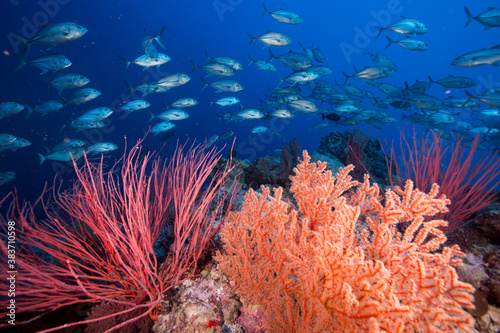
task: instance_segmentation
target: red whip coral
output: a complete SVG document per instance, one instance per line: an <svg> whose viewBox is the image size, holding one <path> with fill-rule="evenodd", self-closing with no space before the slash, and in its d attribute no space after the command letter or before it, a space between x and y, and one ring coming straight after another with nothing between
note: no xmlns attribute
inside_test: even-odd
<svg viewBox="0 0 500 333"><path fill-rule="evenodd" d="M376 183L371 186L366 175L363 184L353 180L348 174L353 167L349 166L340 170L334 177L323 162L311 163L308 154L304 151L304 159L294 170L291 190L297 202L297 209L289 202L282 201L282 188L274 188L274 195L264 186L262 195L250 190L240 211L231 213L221 232L225 251L216 255L221 268L236 284L237 291L247 303L257 305L266 313L265 324L268 331L289 332L441 332L457 330L472 331L473 319L462 307L472 307L472 286L458 281L453 265L460 265L462 254L456 246L437 251L446 239L439 227L446 225L446 221L424 219L444 211L449 201L443 196L437 197L439 186L434 185L428 194L415 189L409 180L403 189L389 190L382 196ZM397 224L405 221L410 226L403 232L398 231ZM356 231L364 227L364 233Z"/></svg>

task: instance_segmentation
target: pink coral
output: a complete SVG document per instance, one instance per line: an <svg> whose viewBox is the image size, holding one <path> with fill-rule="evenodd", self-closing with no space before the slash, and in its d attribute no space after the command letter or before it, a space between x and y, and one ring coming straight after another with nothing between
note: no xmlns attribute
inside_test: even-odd
<svg viewBox="0 0 500 333"><path fill-rule="evenodd" d="M282 188L275 188L273 196L265 186L261 195L250 190L240 211L231 213L221 232L225 252L216 255L221 268L236 284L236 290L247 303L258 306L265 314L266 330L280 332L397 332L472 331L473 319L462 307L472 307L472 286L459 281L453 265L461 265L459 257L463 255L456 246L437 251L446 239L439 227L447 225L445 221L427 219L435 214L446 211L447 198L437 196L439 187L433 184L429 195L413 188L413 182L408 181L404 189L389 190L382 196L376 183L371 186L366 175L364 183L353 181L349 175L352 165L342 169L334 177L323 162L311 163L308 154L304 150L304 159L295 169L291 190L297 203L297 210L291 203L282 201ZM397 224L405 222L409 225L403 233L398 231ZM362 235L357 233L363 219L368 223Z"/></svg>

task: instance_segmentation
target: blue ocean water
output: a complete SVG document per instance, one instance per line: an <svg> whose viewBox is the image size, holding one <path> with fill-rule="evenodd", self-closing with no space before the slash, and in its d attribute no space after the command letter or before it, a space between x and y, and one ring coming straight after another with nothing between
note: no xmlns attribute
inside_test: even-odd
<svg viewBox="0 0 500 333"><path fill-rule="evenodd" d="M69 126L61 130L61 122L69 122L86 111L99 106L111 107L115 111L129 99L125 80L134 86L141 84L143 80L154 81L169 73L185 73L191 76L191 82L162 94L145 96L153 113L158 114L163 108L162 102L169 104L180 98L193 97L200 103L188 110L191 118L176 122L175 136L162 143L159 136L148 135L143 144L152 150L158 150L166 143L161 153L169 157L177 142L194 141L202 142L207 138L233 129L236 138L235 147L240 158L253 159L267 155L296 137L304 149L316 150L322 137L333 131L341 131L354 128L332 124L324 129L307 128L322 120L320 114L299 114L290 120L266 119L231 122L219 120L215 113L226 112L214 105L209 107L209 100L236 95L244 107L260 107L260 102L279 81L275 74L258 70L254 64L248 65L248 55L255 59L269 59L269 52L258 40L249 46L248 33L258 37L270 30L284 33L292 38L293 44L285 47L271 47L275 54L282 54L290 50L299 51L299 41L305 46L318 46L327 58L324 64L332 68L333 74L324 78L333 86L336 80L343 83L342 71L353 75L353 66L360 67L377 65L364 54L368 51L381 51L398 65L398 72L382 81L404 87L404 82L427 81L428 74L435 80L451 75L471 77L478 85L468 90L473 93L500 87L499 68L493 66L455 67L450 64L459 55L475 50L493 47L499 43L498 28L483 30L483 26L474 20L466 29L465 5L475 16L496 4L490 1L341 1L266 1L267 8L272 11L281 7L299 13L303 19L303 24L289 25L278 22L269 15L262 17L264 10L261 2L245 0L171 1L110 1L44 0L27 2L13 0L1 2L0 43L0 102L15 101L34 107L43 101L57 98L57 92L52 89L48 94L44 79L51 79L55 74L39 75L39 69L29 65L15 71L18 62L13 53L22 54L22 45L13 38L13 34L29 39L37 30L36 26L61 22L77 22L89 30L81 39L54 47L49 53L65 54L73 64L62 72L84 74L92 81L85 87L96 88L103 93L95 100L43 117L36 113L25 119L26 112L0 120L0 133L8 133L27 139L32 143L29 147L0 153L0 172L16 171L16 180L0 186L0 198L16 187L21 198L33 201L40 194L45 182L52 184L57 171L61 179L70 180L75 174L64 163L47 161L41 166L36 153L46 153L43 145L51 147L67 138L81 139L90 144L103 141L116 143L120 149L105 155L106 164L111 164L122 155L126 139L129 147L142 137L148 128L149 113L143 110L127 115L118 111L110 117L104 129L78 132ZM245 68L232 77L245 88L237 93L216 93L210 86L201 91L203 84L199 76L207 77L200 69L192 73L190 58L201 65L205 59L205 49L212 56L224 55L240 61ZM402 16L418 19L426 23L429 29L427 34L416 36L428 43L428 50L420 52L407 50L395 44L386 49L386 35L399 40L402 36L386 30L377 40L375 25L386 27L399 20ZM173 59L159 68L145 71L133 63L126 72L119 55L133 60L142 54L141 43L144 33L155 34L162 26L166 27L161 38L167 49L157 48ZM360 127L383 140L399 139L399 132L407 122L402 120L377 130L364 123ZM465 96L463 89L448 89L434 84L427 93L440 99ZM286 142L266 133L258 135L251 133L252 127L263 125L280 133ZM382 92L360 80L352 79L351 84L383 98ZM46 45L32 44L27 59L39 56L47 49ZM280 78L292 72L274 60ZM384 111L401 120L401 110L390 107ZM459 120L472 121L470 110L464 110ZM410 123L404 130L409 138L414 125ZM427 133L427 126L415 125L418 132ZM364 100L363 106L375 109L368 100ZM232 138L216 145L231 145ZM446 126L448 132L456 126ZM215 78L206 78L212 83Z"/></svg>

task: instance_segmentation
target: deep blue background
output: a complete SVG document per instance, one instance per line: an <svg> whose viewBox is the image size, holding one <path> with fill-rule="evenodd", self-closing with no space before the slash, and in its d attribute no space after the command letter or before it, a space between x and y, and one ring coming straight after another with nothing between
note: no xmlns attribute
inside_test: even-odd
<svg viewBox="0 0 500 333"><path fill-rule="evenodd" d="M491 66L461 68L450 66L451 61L463 53L500 44L499 28L486 30L476 21L465 30L465 4L475 16L498 3L491 1L300 1L265 1L269 11L282 7L302 14L303 23L299 25L278 24L271 16L262 17L264 11L260 1L241 0L193 1L41 1L17 2L13 0L0 2L0 79L0 101L18 101L34 106L42 101L58 97L54 89L49 94L37 68L28 65L14 72L17 62L12 54L19 47L9 41L9 33L22 35L37 23L78 22L90 31L80 40L55 47L51 52L65 54L74 64L64 72L85 74L92 82L87 86L100 90L103 94L95 100L77 107L69 106L67 111L41 117L38 113L25 120L24 113L0 121L0 133L10 133L30 140L33 145L15 152L8 151L0 154L0 171L11 170L17 172L17 180L0 186L0 198L16 186L21 197L33 200L39 195L45 181L52 181L61 164L47 161L40 167L37 152L46 152L41 145L53 146L67 137L93 141L115 142L121 148L105 158L110 164L123 153L125 135L129 146L141 138L148 125L149 113L140 110L124 118L122 112L112 115L107 129L86 133L78 133L70 127L60 131L61 124L94 107L121 105L127 91L124 79L136 86L157 71L144 71L133 63L125 73L118 54L133 60L141 54L141 40L145 29L152 35L162 26L166 26L162 39L168 49L159 51L169 55L173 60L160 68L161 73L185 72L193 78L188 84L160 95L150 95L145 98L152 104L151 111L158 113L162 110L161 100L168 104L179 98L192 97L199 101L199 105L187 110L192 118L176 123L176 139L169 138L162 153L167 156L174 150L177 138L182 143L188 138L200 141L215 134L219 135L230 129L236 132L236 147L241 157L251 159L269 154L286 143L268 135L259 136L249 133L254 126L265 125L278 130L288 140L297 137L303 147L311 151L317 149L320 138L333 130L344 130L349 128L333 125L321 130L307 129L322 118L318 115L299 115L288 122L263 120L239 122L216 121L217 106L209 107L208 97L215 99L233 94L215 94L213 87L208 87L202 91L201 70L191 74L190 58L203 64L206 49L212 56L227 55L240 61L245 68L233 78L244 85L244 90L235 94L245 107L258 107L268 89L279 82L274 74L257 70L255 65L247 66L249 53L255 59L268 58L268 52L259 41L249 46L248 33L258 36L270 30L286 33L294 40L289 49L298 50L299 39L305 46L318 45L327 57L326 64L333 69L333 75L326 78L332 85L336 79L343 83L342 71L353 74L353 65L359 68L374 64L364 53L368 51L382 51L399 66L398 72L384 81L403 86L405 81L426 80L428 74L437 80L450 74L469 76L478 82L479 91L500 86L499 69ZM399 20L400 15L419 19L428 24L429 32L419 37L429 44L426 52L409 51L394 45L385 50L387 36L399 39L397 34L386 32L376 41L372 27L379 17L387 19L380 25L387 26ZM387 124L378 134L381 139L398 138L405 121L394 124ZM441 99L451 96L463 96L463 90L446 94L446 89L434 84L429 93ZM156 137L149 136L144 143L152 150L161 148L163 143ZM353 79L352 84L383 97L379 90ZM31 48L28 59L38 56L46 47L35 43ZM341 49L349 45L358 49L348 57ZM290 72L274 61L282 77ZM385 112L400 118L400 111L390 108ZM287 52L288 48L273 48L275 55ZM62 175L67 180L73 175L68 167ZM406 126L406 131L410 136L412 126ZM417 126L417 130L425 132L425 127ZM371 129L372 136L377 136L377 130ZM373 108L366 100L364 106ZM464 112L464 121L470 112Z"/></svg>

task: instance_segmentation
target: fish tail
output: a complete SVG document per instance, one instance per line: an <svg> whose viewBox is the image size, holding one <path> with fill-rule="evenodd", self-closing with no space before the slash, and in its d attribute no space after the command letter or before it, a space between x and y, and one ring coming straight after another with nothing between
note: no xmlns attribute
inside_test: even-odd
<svg viewBox="0 0 500 333"><path fill-rule="evenodd" d="M150 118L149 118L148 122L151 122L155 117L155 116L152 112L148 110L149 114L150 114Z"/></svg>
<svg viewBox="0 0 500 333"><path fill-rule="evenodd" d="M33 111L33 110L30 106L26 105L24 105L28 112L25 118L26 119L28 119L32 113Z"/></svg>
<svg viewBox="0 0 500 333"><path fill-rule="evenodd" d="M193 61L190 57L189 61L190 60L193 66L193 70L192 68L191 73L195 72L199 67L198 66L194 61L194 59Z"/></svg>
<svg viewBox="0 0 500 333"><path fill-rule="evenodd" d="M270 57L266 62L266 64L270 62L273 58L276 58L274 54L272 52L271 48L267 49L269 50Z"/></svg>
<svg viewBox="0 0 500 333"><path fill-rule="evenodd" d="M476 97L469 92L470 91L465 90L465 91L467 98L467 100L460 106L462 107L472 100L476 98Z"/></svg>
<svg viewBox="0 0 500 333"><path fill-rule="evenodd" d="M124 71L126 71L128 68L131 62L127 59L123 57L120 55L119 54L120 59L124 61L125 63Z"/></svg>
<svg viewBox="0 0 500 333"><path fill-rule="evenodd" d="M375 26L375 28L379 31L376 37L376 41L378 39L381 34L385 29L379 26Z"/></svg>
<svg viewBox="0 0 500 333"><path fill-rule="evenodd" d="M211 61L211 59L212 59L207 50L205 50L205 53L207 57L205 61L206 62Z"/></svg>
<svg viewBox="0 0 500 333"><path fill-rule="evenodd" d="M130 84L129 82L125 80L125 84L126 84L128 89L127 94L128 95L130 95L134 90L134 89Z"/></svg>
<svg viewBox="0 0 500 333"><path fill-rule="evenodd" d="M17 66L16 66L14 70L16 71L23 67L25 64L26 66L27 61L26 60L15 53L13 53L13 54L19 62Z"/></svg>
<svg viewBox="0 0 500 333"><path fill-rule="evenodd" d="M470 23L475 19L467 7L464 7L465 11L467 15L468 19L464 27L465 28L467 28Z"/></svg>
<svg viewBox="0 0 500 333"><path fill-rule="evenodd" d="M429 82L429 86L427 87L429 87L434 83L435 83L437 82L433 80L430 76L429 74L428 76Z"/></svg>
<svg viewBox="0 0 500 333"><path fill-rule="evenodd" d="M342 72L342 73L346 79L344 83L344 85L346 85L350 79L352 77L350 76L344 72Z"/></svg>
<svg viewBox="0 0 500 333"><path fill-rule="evenodd" d="M265 11L263 15L261 16L264 17L268 14L269 14L269 12L266 7L265 3L263 2L262 4L264 8L264 12Z"/></svg>
<svg viewBox="0 0 500 333"><path fill-rule="evenodd" d="M253 63L254 63L254 61L250 55L248 55L248 56L250 60L250 61L247 66L248 66Z"/></svg>
<svg viewBox="0 0 500 333"><path fill-rule="evenodd" d="M204 84L202 88L200 89L202 90L207 86L210 84L205 80L203 79L205 78L201 77L200 78Z"/></svg>
<svg viewBox="0 0 500 333"><path fill-rule="evenodd" d="M161 36L163 33L165 29L165 26L162 26L155 36L154 37L154 38L160 46L164 49L167 49L161 40Z"/></svg>
<svg viewBox="0 0 500 333"><path fill-rule="evenodd" d="M322 120L324 120L326 118L323 112L321 115L322 116Z"/></svg>
<svg viewBox="0 0 500 333"><path fill-rule="evenodd" d="M278 77L279 82L277 86L278 87L282 84L283 80L276 72L277 79Z"/></svg>
<svg viewBox="0 0 500 333"><path fill-rule="evenodd" d="M213 105L214 101L212 99L208 97L208 99L210 103L209 107L211 107Z"/></svg>
<svg viewBox="0 0 500 333"><path fill-rule="evenodd" d="M386 49L391 45L396 42L389 37L387 35L386 38L388 41L388 43L385 48Z"/></svg>
<svg viewBox="0 0 500 333"><path fill-rule="evenodd" d="M39 158L40 162L40 165L42 165L46 158L45 156L40 153L38 153Z"/></svg>
<svg viewBox="0 0 500 333"><path fill-rule="evenodd" d="M15 34L11 35L17 40L23 44L23 51L25 56L27 56L29 52L30 45L30 41L27 40Z"/></svg>
<svg viewBox="0 0 500 333"><path fill-rule="evenodd" d="M257 38L253 36L249 33L247 33L247 34L251 40L248 45L249 47Z"/></svg>

